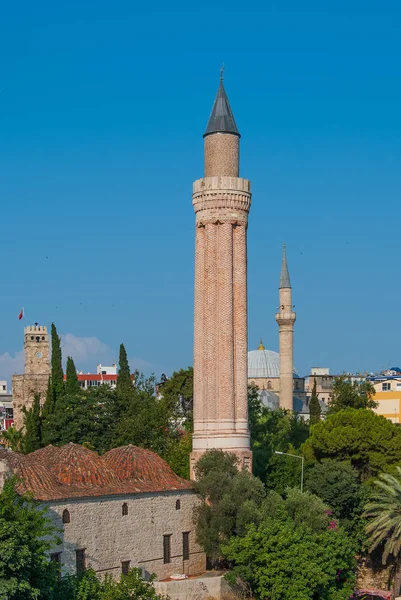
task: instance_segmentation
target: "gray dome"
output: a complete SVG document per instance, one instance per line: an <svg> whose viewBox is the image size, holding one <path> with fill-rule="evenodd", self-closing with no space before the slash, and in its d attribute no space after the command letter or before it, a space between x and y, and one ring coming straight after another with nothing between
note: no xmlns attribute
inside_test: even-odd
<svg viewBox="0 0 401 600"><path fill-rule="evenodd" d="M248 352L248 378L280 378L280 355L276 352L264 349L259 349ZM294 368L294 377L298 377L298 374Z"/></svg>

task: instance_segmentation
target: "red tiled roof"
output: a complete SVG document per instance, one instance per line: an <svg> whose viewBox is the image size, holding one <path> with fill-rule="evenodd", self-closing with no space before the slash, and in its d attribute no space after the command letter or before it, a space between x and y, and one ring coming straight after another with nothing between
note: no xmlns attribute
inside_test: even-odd
<svg viewBox="0 0 401 600"><path fill-rule="evenodd" d="M119 375L113 374L77 374L77 377L78 381L94 380L99 381L116 381L118 376ZM64 375L64 380L66 380L66 375Z"/></svg>
<svg viewBox="0 0 401 600"><path fill-rule="evenodd" d="M0 460L6 460L9 469L21 478L20 490L32 492L35 498L42 501L64 499L76 497L97 497L102 496L192 489L192 484L176 475L165 461L152 451L130 445L114 449L102 456L77 444L71 443L61 447L48 446L28 455L23 455L7 450L0 450Z"/></svg>

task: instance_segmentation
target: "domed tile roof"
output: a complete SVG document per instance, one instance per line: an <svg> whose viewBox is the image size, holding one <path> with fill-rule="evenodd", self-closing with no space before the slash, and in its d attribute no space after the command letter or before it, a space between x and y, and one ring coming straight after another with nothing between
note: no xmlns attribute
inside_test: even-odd
<svg viewBox="0 0 401 600"><path fill-rule="evenodd" d="M98 497L102 496L192 490L192 483L177 476L166 462L152 451L130 445L114 449L102 456L80 445L70 443L61 447L48 446L25 456L7 449L0 449L0 460L8 472L13 472L22 480L18 487L21 492L30 491L37 500L53 500L80 497Z"/></svg>
<svg viewBox="0 0 401 600"><path fill-rule="evenodd" d="M155 453L147 449L141 448L130 444L126 446L113 449L107 452L103 457L106 463L111 467L118 476L119 480L124 481L128 480L146 482L154 484L158 484L163 488L169 489L182 487L183 480L176 475L165 461Z"/></svg>
<svg viewBox="0 0 401 600"><path fill-rule="evenodd" d="M270 350L266 350L261 343L258 349L248 352L248 378L280 378L280 357L279 353ZM297 372L294 368L294 377L299 377Z"/></svg>
<svg viewBox="0 0 401 600"><path fill-rule="evenodd" d="M117 476L104 460L94 452L78 444L70 443L57 449L56 456L51 450L51 458L50 469L60 483L75 486L95 486L108 487L118 482Z"/></svg>

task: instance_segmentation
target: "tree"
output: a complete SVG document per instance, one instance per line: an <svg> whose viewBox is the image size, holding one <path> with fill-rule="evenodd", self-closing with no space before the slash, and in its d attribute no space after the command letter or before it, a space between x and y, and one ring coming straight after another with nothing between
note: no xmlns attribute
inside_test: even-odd
<svg viewBox="0 0 401 600"><path fill-rule="evenodd" d="M365 409L373 409L377 407L377 403L373 399L375 392L373 385L368 381L364 381L360 382L356 381L351 382L346 375L334 378L333 392L331 400L329 404L328 414L332 414L346 408Z"/></svg>
<svg viewBox="0 0 401 600"><path fill-rule="evenodd" d="M176 436L176 428L173 422L167 405L163 400L156 397L155 392L155 377L144 378L143 374L136 373L134 381L130 383L130 388L117 389L117 401L112 411L114 426L111 442L113 447L129 444L141 446L152 450L164 457L168 451L172 434Z"/></svg>
<svg viewBox="0 0 401 600"><path fill-rule="evenodd" d="M120 345L119 360L119 368L117 380L117 390L120 391L128 390L132 387L132 383L130 369L125 348L123 344Z"/></svg>
<svg viewBox="0 0 401 600"><path fill-rule="evenodd" d="M312 527L302 521L296 522L283 506L280 514L276 514L274 518L268 517L258 524L251 524L244 537L233 537L222 548L225 557L231 561L233 566L229 579L233 581L239 579L246 583L254 597L278 600L315 600L348 600L353 587L354 548L350 539L342 528L335 527L326 520L324 528ZM321 506L318 512L322 518Z"/></svg>
<svg viewBox="0 0 401 600"><path fill-rule="evenodd" d="M81 389L77 378L77 374L74 362L72 357L67 357L66 368L66 375L65 392L68 394L74 394L79 393Z"/></svg>
<svg viewBox="0 0 401 600"><path fill-rule="evenodd" d="M244 535L249 524L253 522L259 522L261 515L261 506L265 493L262 482L246 471L237 472L237 459L235 455L218 450L210 450L201 457L195 467L196 479L195 488L203 502L195 509L196 533L198 542L204 549L209 559L216 563L221 556L221 545L229 540L232 535Z"/></svg>
<svg viewBox="0 0 401 600"><path fill-rule="evenodd" d="M394 597L400 596L401 587L401 468L397 466L397 477L387 473L380 474L378 479L374 481L376 490L367 504L365 508L364 516L368 519L366 530L370 546L368 550L372 553L376 548L380 548L382 553L382 562L384 566L389 559L393 563L394 571Z"/></svg>
<svg viewBox="0 0 401 600"><path fill-rule="evenodd" d="M169 600L158 594L157 594L152 584L154 577L152 575L148 581L143 579L139 569L131 569L126 575L122 575L118 583L111 575L107 574L104 579L99 579L93 569L89 568L81 574L77 576L70 576L62 579L59 583L55 591L54 600L165 600Z"/></svg>
<svg viewBox="0 0 401 600"><path fill-rule="evenodd" d="M317 388L316 379L314 379L313 389L312 390L312 394L309 403L309 425L313 425L320 421L321 417L321 408L316 389Z"/></svg>
<svg viewBox="0 0 401 600"><path fill-rule="evenodd" d="M302 445L302 452L307 460L320 462L324 459L331 458L341 461L348 461L356 470L360 478L365 480L383 471L394 470L395 466L401 462L401 430L397 425L367 409L347 408L333 414L313 427L309 439Z"/></svg>
<svg viewBox="0 0 401 600"><path fill-rule="evenodd" d="M40 394L35 392L32 407L28 410L23 406L24 416L24 427L25 431L22 446L24 452L27 453L33 452L42 447L42 425L40 401Z"/></svg>
<svg viewBox="0 0 401 600"><path fill-rule="evenodd" d="M261 479L269 487L283 493L286 487L293 487L298 485L300 477L300 461L290 458L276 455L274 451L297 453L302 444L307 438L309 434L309 425L297 415L283 409L271 410L265 407L261 402L256 386L249 386L248 391L249 426L251 438L251 447L253 454L253 474Z"/></svg>
<svg viewBox="0 0 401 600"><path fill-rule="evenodd" d="M51 378L54 402L56 401L59 396L63 394L64 390L64 376L62 366L62 362L61 341L57 331L56 326L52 322L51 329Z"/></svg>
<svg viewBox="0 0 401 600"><path fill-rule="evenodd" d="M47 553L56 542L54 528L50 525L47 515L47 509L39 509L38 504L30 495L16 493L16 478L6 480L0 498L0 598L6 600L35 600L39 598L48 598L50 591L56 585L57 575L53 566L49 561Z"/></svg>
<svg viewBox="0 0 401 600"><path fill-rule="evenodd" d="M357 471L348 463L341 462L333 459L325 459L321 463L317 463L310 469L307 472L305 484L305 488L320 498L324 503L328 505L333 512L334 517L340 520L341 525L352 535L362 543L364 537L363 532L364 524L361 518L367 495L367 489L359 481L359 477Z"/></svg>
<svg viewBox="0 0 401 600"><path fill-rule="evenodd" d="M193 368L189 367L186 369L181 369L177 372L173 372L172 376L161 383L158 389L159 393L176 423L182 428L187 428L188 425L192 431L193 394Z"/></svg>
<svg viewBox="0 0 401 600"><path fill-rule="evenodd" d="M5 443L7 447L16 452L22 452L23 446L24 434L22 428L18 429L12 425L8 430L2 432L2 438Z"/></svg>
<svg viewBox="0 0 401 600"><path fill-rule="evenodd" d="M80 389L80 393L62 395L58 400L53 413L48 420L48 425L47 442L56 445L63 445L71 442L79 444L84 444L88 443L93 447L98 449L98 442L103 432L102 425L99 418L99 413L104 408L99 406L91 393Z"/></svg>

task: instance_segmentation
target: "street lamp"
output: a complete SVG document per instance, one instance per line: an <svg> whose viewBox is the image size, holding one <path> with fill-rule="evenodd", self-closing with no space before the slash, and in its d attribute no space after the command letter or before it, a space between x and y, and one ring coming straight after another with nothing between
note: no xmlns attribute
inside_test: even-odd
<svg viewBox="0 0 401 600"><path fill-rule="evenodd" d="M301 460L301 493L303 492L303 488L304 470L304 457L302 456L296 455L278 451L275 451L275 454L282 455L284 455L297 458Z"/></svg>

